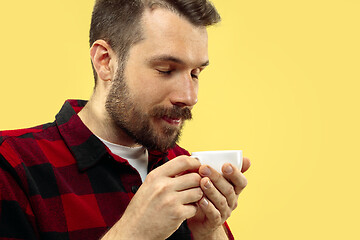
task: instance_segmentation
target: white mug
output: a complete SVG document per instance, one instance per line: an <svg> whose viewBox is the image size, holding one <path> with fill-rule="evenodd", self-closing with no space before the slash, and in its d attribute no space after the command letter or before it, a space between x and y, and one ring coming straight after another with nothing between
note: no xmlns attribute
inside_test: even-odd
<svg viewBox="0 0 360 240"><path fill-rule="evenodd" d="M218 171L220 173L222 173L222 168L223 164L228 163L230 163L235 166L241 171L243 159L242 154L242 150L225 150L223 151L209 151L193 152L191 156L198 159L202 165L206 164Z"/></svg>

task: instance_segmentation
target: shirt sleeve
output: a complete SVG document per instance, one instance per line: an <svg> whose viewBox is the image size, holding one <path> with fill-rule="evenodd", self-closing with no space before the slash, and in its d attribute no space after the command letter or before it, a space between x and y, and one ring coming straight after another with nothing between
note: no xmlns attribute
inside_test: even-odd
<svg viewBox="0 0 360 240"><path fill-rule="evenodd" d="M16 172L3 156L0 153L0 239L8 240L21 239L38 239L38 235L35 230L35 218L27 197L20 185L20 179L16 173Z"/></svg>
<svg viewBox="0 0 360 240"><path fill-rule="evenodd" d="M225 220L224 227L229 240L234 240L234 237L231 231L229 226L228 225L226 221Z"/></svg>

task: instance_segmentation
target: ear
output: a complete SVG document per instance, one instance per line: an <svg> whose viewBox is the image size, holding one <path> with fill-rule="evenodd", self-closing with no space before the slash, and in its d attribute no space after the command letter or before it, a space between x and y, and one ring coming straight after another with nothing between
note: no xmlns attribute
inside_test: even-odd
<svg viewBox="0 0 360 240"><path fill-rule="evenodd" d="M103 40L98 40L96 41L95 41L90 49L91 60L96 71L98 76L98 80L108 81L112 80L116 72L117 62L117 57L115 53L107 42Z"/></svg>

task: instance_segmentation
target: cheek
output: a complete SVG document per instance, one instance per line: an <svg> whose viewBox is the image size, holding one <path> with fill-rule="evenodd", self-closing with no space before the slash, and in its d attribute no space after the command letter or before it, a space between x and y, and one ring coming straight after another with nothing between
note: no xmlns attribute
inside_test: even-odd
<svg viewBox="0 0 360 240"><path fill-rule="evenodd" d="M144 106L149 105L151 106L159 104L164 104L170 91L173 86L171 85L171 81L165 80L158 77L160 76L154 75L153 71L148 69L144 69L135 71L134 68L129 68L126 75L126 81L132 97L136 102Z"/></svg>
<svg viewBox="0 0 360 240"><path fill-rule="evenodd" d="M133 89L132 93L134 93L134 99L135 99L137 103L141 103L143 105L148 105L153 108L153 105L164 104L165 104L167 97L169 94L168 88L166 88L166 84L162 82L163 83L156 83L153 81L147 81L146 83L138 85L137 87Z"/></svg>

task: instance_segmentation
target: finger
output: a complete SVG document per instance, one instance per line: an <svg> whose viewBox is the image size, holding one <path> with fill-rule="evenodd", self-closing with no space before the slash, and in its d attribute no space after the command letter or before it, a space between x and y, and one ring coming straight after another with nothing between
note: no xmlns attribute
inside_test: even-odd
<svg viewBox="0 0 360 240"><path fill-rule="evenodd" d="M189 157L189 156L182 155L175 158L171 160L159 167L154 170L155 171L160 172L161 175L172 177L177 175L185 171L189 171L196 170L200 167L200 163L197 159Z"/></svg>
<svg viewBox="0 0 360 240"><path fill-rule="evenodd" d="M247 180L245 176L235 167L231 164L229 163L225 163L222 168L223 174L224 177L230 182L231 182L234 187L235 192L238 196L240 194L243 189L247 186Z"/></svg>
<svg viewBox="0 0 360 240"><path fill-rule="evenodd" d="M174 190L179 191L180 191L192 188L199 187L200 185L201 176L197 173L189 173L173 178L174 184Z"/></svg>
<svg viewBox="0 0 360 240"><path fill-rule="evenodd" d="M235 191L235 187L232 183L221 174L212 168L206 165L204 165L200 167L199 172L201 176L209 178L215 187L221 194L223 196L226 198L227 204L232 210L236 208L237 204L238 197ZM223 204L223 202L222 198L218 197L213 199L209 197L207 192L205 192L205 193L212 202L218 207L218 204ZM200 184L205 183L203 179ZM215 201L219 201L219 203L213 202ZM237 168L236 170L240 173L240 172ZM224 166L226 166L225 163Z"/></svg>
<svg viewBox="0 0 360 240"><path fill-rule="evenodd" d="M205 215L210 226L219 226L227 219L223 219L219 210L215 207L211 201L205 197L203 197L199 202L199 206Z"/></svg>
<svg viewBox="0 0 360 240"><path fill-rule="evenodd" d="M198 168L194 169L192 169L181 172L175 176L179 176L189 173L197 172ZM199 161L198 158L195 158L191 156L189 157L196 159L196 161Z"/></svg>
<svg viewBox="0 0 360 240"><path fill-rule="evenodd" d="M188 219L194 217L198 209L198 206L195 204L189 204L185 205L182 205L184 206L180 209L180 214L182 214L182 219Z"/></svg>
<svg viewBox="0 0 360 240"><path fill-rule="evenodd" d="M220 211L221 215L227 216L235 207L235 205L237 201L237 195L235 195L235 193L231 184L225 180L226 183L220 183L226 185L226 187L220 186L220 187L224 188L220 190L217 186L215 186L208 177L206 177L201 180L201 184L200 185L205 195L213 204L216 208ZM225 194L220 191L224 191L227 187L231 187L232 188L232 192L228 195Z"/></svg>
<svg viewBox="0 0 360 240"><path fill-rule="evenodd" d="M199 186L198 188L194 188L186 190L179 192L176 194L176 198L182 205L189 204L197 203L203 196L203 192Z"/></svg>
<svg viewBox="0 0 360 240"><path fill-rule="evenodd" d="M243 173L247 171L251 165L250 159L245 157L244 156L243 161L241 172Z"/></svg>

